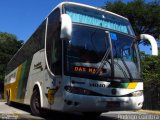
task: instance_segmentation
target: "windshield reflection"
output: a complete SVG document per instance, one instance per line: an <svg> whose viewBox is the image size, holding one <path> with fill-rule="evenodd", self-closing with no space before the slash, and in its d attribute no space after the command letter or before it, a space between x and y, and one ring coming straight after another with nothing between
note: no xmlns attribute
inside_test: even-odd
<svg viewBox="0 0 160 120"><path fill-rule="evenodd" d="M85 26L79 25L74 24L73 26L72 39L69 41L65 43L65 59L66 63L65 64L65 71L73 76L86 77L92 77L96 79L96 75L98 77L103 77L107 78L111 77L111 63L114 67L114 77L117 78L122 79L120 78L127 79L140 79L140 74L138 60L137 55L135 50L136 48L135 44L133 44L133 38L126 35L110 31L110 37L111 35L113 58L114 58L113 62L112 64L111 62L111 54L109 40L106 33L104 29L99 29L92 27ZM105 54L107 53L107 57L105 57L106 55Z"/></svg>

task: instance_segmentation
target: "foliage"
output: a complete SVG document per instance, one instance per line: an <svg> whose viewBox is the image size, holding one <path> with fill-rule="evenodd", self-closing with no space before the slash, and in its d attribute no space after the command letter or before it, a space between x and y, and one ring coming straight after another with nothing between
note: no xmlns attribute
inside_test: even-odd
<svg viewBox="0 0 160 120"><path fill-rule="evenodd" d="M143 70L142 74L146 84L145 87L152 88L154 85L154 87L158 87L159 86L160 88L160 79L159 81L160 75L160 56L153 56L145 55L144 59L143 57L141 61L142 65L142 70ZM151 84L148 84L149 83Z"/></svg>
<svg viewBox="0 0 160 120"><path fill-rule="evenodd" d="M160 55L156 57L157 56L152 56L147 55L143 56L143 57L141 61L142 65L142 71L143 69L142 73L144 81L144 86L145 102L145 107L148 109L159 109L160 107ZM150 97L150 99L149 101L147 97ZM160 53L160 50L159 51Z"/></svg>
<svg viewBox="0 0 160 120"><path fill-rule="evenodd" d="M12 34L1 32L0 33L0 83L3 83L4 79L5 69L7 65L7 64L12 57L22 45L23 42L22 41L18 41L16 36Z"/></svg>
<svg viewBox="0 0 160 120"><path fill-rule="evenodd" d="M157 39L159 38L160 24L160 0L155 0L151 2L145 2L145 0L133 0L126 3L124 1L120 0L117 0L113 2L107 1L106 5L103 8L109 11L111 11L115 13L119 14L127 18L128 18L131 23L136 34L137 35L144 33L152 35Z"/></svg>

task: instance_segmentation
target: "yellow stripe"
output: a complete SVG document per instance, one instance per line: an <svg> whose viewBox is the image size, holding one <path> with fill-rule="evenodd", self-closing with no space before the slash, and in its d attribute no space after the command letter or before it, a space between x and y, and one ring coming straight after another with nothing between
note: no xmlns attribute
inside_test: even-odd
<svg viewBox="0 0 160 120"><path fill-rule="evenodd" d="M10 100L12 101L16 101L16 98L18 90L18 85L21 73L22 65L19 65L18 68L16 76L16 81L14 83L10 83L4 86L4 94L6 98L6 95L7 91L10 91Z"/></svg>
<svg viewBox="0 0 160 120"><path fill-rule="evenodd" d="M16 101L16 99L18 91L18 85L21 73L21 71L22 65L19 65L18 68L16 78L15 84L14 82L13 85L11 87L12 92L12 96L11 100Z"/></svg>
<svg viewBox="0 0 160 120"><path fill-rule="evenodd" d="M129 84L127 88L130 89L135 89L138 83L136 82L133 82L129 83Z"/></svg>

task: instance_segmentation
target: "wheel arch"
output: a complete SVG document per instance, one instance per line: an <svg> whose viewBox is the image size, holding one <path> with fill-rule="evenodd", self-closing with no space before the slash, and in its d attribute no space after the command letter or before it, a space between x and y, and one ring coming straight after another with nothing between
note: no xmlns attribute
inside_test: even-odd
<svg viewBox="0 0 160 120"><path fill-rule="evenodd" d="M40 95L40 102L42 108L43 106L43 96L42 92L43 94L42 90L42 86L41 86L40 82L36 82L33 88L32 92L37 89L39 91Z"/></svg>

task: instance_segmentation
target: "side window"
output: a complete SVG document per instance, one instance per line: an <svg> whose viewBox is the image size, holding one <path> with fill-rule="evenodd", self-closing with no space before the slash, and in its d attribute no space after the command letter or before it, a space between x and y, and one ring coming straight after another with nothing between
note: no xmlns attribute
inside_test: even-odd
<svg viewBox="0 0 160 120"><path fill-rule="evenodd" d="M46 23L46 19L38 28L29 39L22 47L19 51L10 62L8 65L6 73L7 74L9 73L25 61L31 58L32 58L33 55L38 51L42 49L44 49L45 33Z"/></svg>
<svg viewBox="0 0 160 120"><path fill-rule="evenodd" d="M48 23L47 34L46 47L47 59L49 67L53 74L57 75L61 75L62 68L61 70L62 63L61 59L62 55L62 41L60 39L60 11L61 10L57 9L51 13L48 18Z"/></svg>
<svg viewBox="0 0 160 120"><path fill-rule="evenodd" d="M33 39L31 41L35 42L34 41L36 42L32 44L34 45L34 46L38 49L43 49L44 47L45 42L44 44L45 40L45 35L46 23L46 19L39 27L30 39ZM37 44L39 45L35 45L33 44ZM36 46L37 46L38 47L36 47Z"/></svg>

